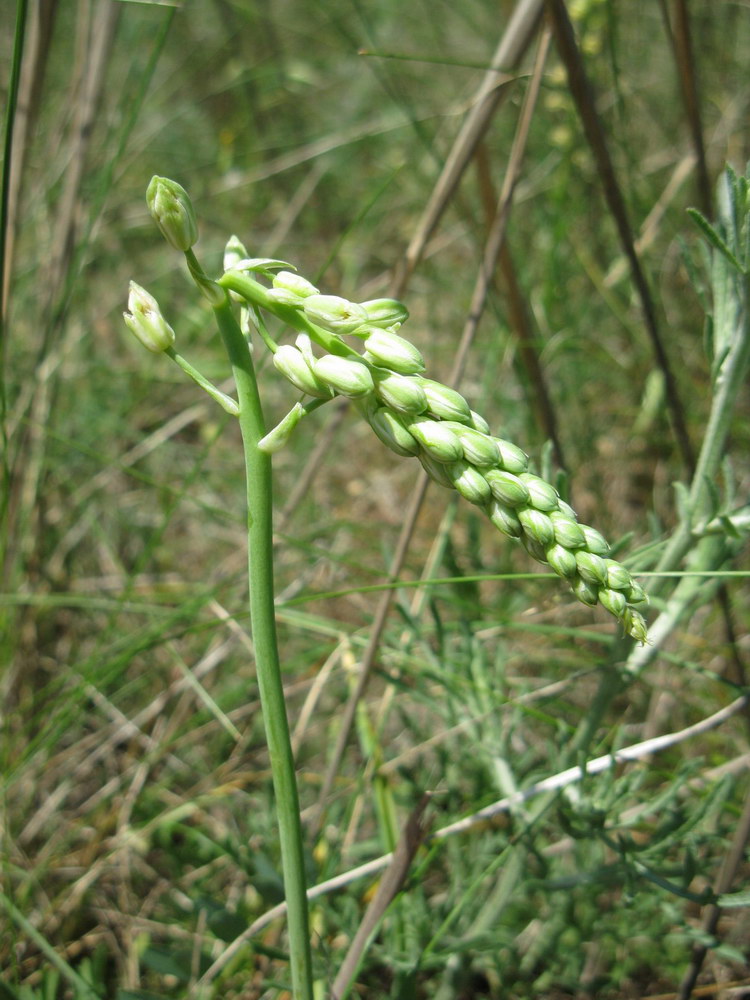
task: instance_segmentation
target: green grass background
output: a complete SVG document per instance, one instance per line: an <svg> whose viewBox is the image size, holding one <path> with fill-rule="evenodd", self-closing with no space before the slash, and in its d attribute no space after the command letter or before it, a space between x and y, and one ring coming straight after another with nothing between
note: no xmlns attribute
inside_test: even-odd
<svg viewBox="0 0 750 1000"><path fill-rule="evenodd" d="M166 360L142 351L120 321L131 277L154 293L177 334L179 351L222 386L229 375L207 309L148 217L143 193L153 173L174 177L190 191L200 221L200 259L218 273L225 240L235 232L253 255L287 259L323 290L359 301L386 294L510 15L512 4L330 0L197 0L180 4L48 1L31 6L14 131L6 260L10 275L3 331L3 577L0 597L3 795L0 996L14 998L279 997L288 981L282 921L253 936L209 982L198 982L231 941L281 897L275 822L247 621L242 464L238 429ZM427 789L435 829L583 759L697 722L736 698L748 649L748 588L742 576L728 578L724 608L709 588L645 673L614 697L585 747L577 744L596 690L622 650L610 616L578 605L554 577L527 578L539 568L473 510L432 485L415 532L375 667L319 836L308 838L311 885L391 850L405 819ZM709 734L519 807L497 820L423 850L362 963L354 996L411 998L675 996L696 948L707 946L700 982L750 984L747 908L729 907L709 933L703 903L736 839L747 791L748 723L742 713ZM667 411L661 378L599 176L553 43L509 222L508 247L532 343L523 355L502 278L493 287L460 389L496 432L524 447L542 473L558 476L528 350L538 358L567 474L557 479L583 520L602 530L636 573L679 521L673 483L688 478ZM278 623L303 808L313 808L379 596L366 588L384 581L416 476L416 462L394 461L355 413L346 414L304 495L290 508L295 486L330 419L325 409L308 418L276 461ZM686 264L707 284L699 235L684 210L702 202L674 50L680 4L589 0L568 4L647 276L692 443L699 448L710 402L703 305ZM430 377L447 379L466 315L531 68L532 44L403 295L412 313L406 332L425 355ZM691 4L692 58L711 188L727 160L742 170L749 155L747 61L750 20L742 4ZM323 897L312 906L316 974L324 997L375 888L370 878ZM737 412L716 504L738 507L748 491L747 399ZM283 416L294 398L257 347L262 390L270 421ZM10 88L15 10L4 4L0 53L6 98ZM731 889L741 892L748 866L738 864ZM412 589L423 574L450 582Z"/></svg>

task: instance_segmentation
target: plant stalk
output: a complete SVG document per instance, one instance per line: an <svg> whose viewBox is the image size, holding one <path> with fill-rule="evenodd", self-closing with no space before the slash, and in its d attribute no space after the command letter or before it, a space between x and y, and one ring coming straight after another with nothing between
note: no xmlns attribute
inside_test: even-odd
<svg viewBox="0 0 750 1000"><path fill-rule="evenodd" d="M225 294L223 303L212 306L232 367L236 385L246 470L248 529L249 601L258 683L271 767L279 830L284 886L287 905L291 975L294 1000L313 1000L313 982L302 834L296 777L281 676L276 634L272 550L272 481L270 456L256 448L266 431L251 353Z"/></svg>

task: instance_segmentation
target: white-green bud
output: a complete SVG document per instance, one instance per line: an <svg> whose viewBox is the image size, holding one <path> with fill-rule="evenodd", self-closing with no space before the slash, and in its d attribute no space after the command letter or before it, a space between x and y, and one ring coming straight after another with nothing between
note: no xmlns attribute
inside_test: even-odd
<svg viewBox="0 0 750 1000"><path fill-rule="evenodd" d="M598 556L605 557L608 555L610 549L609 545L600 533L595 529L586 525L580 525L586 540L586 546L588 550Z"/></svg>
<svg viewBox="0 0 750 1000"><path fill-rule="evenodd" d="M448 466L448 473L451 478L454 488L466 499L475 504L483 506L490 502L492 496L489 484L482 474L466 461L461 460L455 462Z"/></svg>
<svg viewBox="0 0 750 1000"><path fill-rule="evenodd" d="M364 309L359 305L337 296L329 295L312 294L303 300L303 307L305 314L309 320L318 326L330 332L341 334L351 333L367 321L367 316Z"/></svg>
<svg viewBox="0 0 750 1000"><path fill-rule="evenodd" d="M544 563L546 562L546 553L545 549L536 538L524 531L521 537L521 542L528 553L537 561Z"/></svg>
<svg viewBox="0 0 750 1000"><path fill-rule="evenodd" d="M649 601L648 597L642 587L635 580L631 579L629 586L626 591L627 596L630 602L634 604L642 603L647 605Z"/></svg>
<svg viewBox="0 0 750 1000"><path fill-rule="evenodd" d="M236 235L232 235L228 241L225 247L223 259L223 267L225 271L233 269L244 259L248 256L246 248Z"/></svg>
<svg viewBox="0 0 750 1000"><path fill-rule="evenodd" d="M373 378L367 365L362 361L353 358L345 358L334 355L325 355L315 361L313 371L318 378L342 395L352 398L356 398L365 396L374 391Z"/></svg>
<svg viewBox="0 0 750 1000"><path fill-rule="evenodd" d="M554 529L552 523L547 515L533 507L525 507L516 511L526 534L537 542L545 549L554 542Z"/></svg>
<svg viewBox="0 0 750 1000"><path fill-rule="evenodd" d="M627 602L626 598L619 590L611 589L605 587L598 590L598 598L603 607L620 620L627 609Z"/></svg>
<svg viewBox="0 0 750 1000"><path fill-rule="evenodd" d="M597 555L588 551L582 551L580 550L575 553L579 573L581 577L593 586L602 587L607 587L608 582L607 567L603 559Z"/></svg>
<svg viewBox="0 0 750 1000"><path fill-rule="evenodd" d="M571 581L571 586L575 595L579 601L589 606L594 607L598 602L598 588L587 581L580 576L578 576Z"/></svg>
<svg viewBox="0 0 750 1000"><path fill-rule="evenodd" d="M450 489L454 489L454 484L448 473L448 466L431 458L426 452L420 450L418 458L423 468L431 478L440 485Z"/></svg>
<svg viewBox="0 0 750 1000"><path fill-rule="evenodd" d="M535 508L540 511L549 512L557 509L559 498L557 492L549 483L537 476L527 473L521 473L519 478L527 488L530 496L529 503Z"/></svg>
<svg viewBox="0 0 750 1000"><path fill-rule="evenodd" d="M372 428L381 441L391 450L398 454L406 457L417 455L420 450L419 444L406 428L397 414L386 407L372 408L367 417Z"/></svg>
<svg viewBox="0 0 750 1000"><path fill-rule="evenodd" d="M495 527L502 532L510 537L517 538L521 537L523 529L516 513L514 509L493 498L487 509L488 516Z"/></svg>
<svg viewBox="0 0 750 1000"><path fill-rule="evenodd" d="M313 295L318 295L319 291L312 283L302 276L290 271L280 271L273 277L273 287L277 289L282 289L292 293L299 298L307 298Z"/></svg>
<svg viewBox="0 0 750 1000"><path fill-rule="evenodd" d="M575 576L577 572L577 563L574 554L560 544L555 543L546 548L546 560L553 570L559 575L564 577L571 578Z"/></svg>
<svg viewBox="0 0 750 1000"><path fill-rule="evenodd" d="M517 507L528 503L529 497L529 491L517 476L499 469L494 468L487 470L484 474L494 497L502 503L512 507Z"/></svg>
<svg viewBox="0 0 750 1000"><path fill-rule="evenodd" d="M628 570L620 563L612 559L605 559L605 564L607 568L607 586L612 589L627 592L631 589L632 578Z"/></svg>
<svg viewBox="0 0 750 1000"><path fill-rule="evenodd" d="M282 375L301 391L315 397L329 399L332 395L331 390L316 376L300 350L291 345L281 345L273 355L273 364Z"/></svg>
<svg viewBox="0 0 750 1000"><path fill-rule="evenodd" d="M490 429L489 425L483 416L472 410L470 411L471 419L471 425L478 431L484 434L490 434Z"/></svg>
<svg viewBox="0 0 750 1000"><path fill-rule="evenodd" d="M495 437L494 440L498 448L500 455L500 466L507 472L517 475L524 472L528 469L528 456L519 448L511 442Z"/></svg>
<svg viewBox="0 0 750 1000"><path fill-rule="evenodd" d="M123 313L124 322L145 348L155 353L162 353L175 344L175 332L164 318L156 299L140 286L131 280L129 288L128 308L130 312Z"/></svg>
<svg viewBox="0 0 750 1000"><path fill-rule="evenodd" d="M430 456L436 460L444 463L455 462L463 458L463 449L457 436L440 422L425 418L418 417L409 421L407 426L410 433Z"/></svg>
<svg viewBox="0 0 750 1000"><path fill-rule="evenodd" d="M627 606L620 619L626 633L642 644L648 642L648 631L646 623L642 615L637 611Z"/></svg>
<svg viewBox="0 0 750 1000"><path fill-rule="evenodd" d="M576 520L560 510L550 512L550 518L554 526L556 541L568 550L586 547L586 537L581 527Z"/></svg>
<svg viewBox="0 0 750 1000"><path fill-rule="evenodd" d="M471 423L471 412L467 402L460 393L434 380L420 378L420 384L427 398L428 410L431 415L442 420L452 420L467 424Z"/></svg>
<svg viewBox="0 0 750 1000"><path fill-rule="evenodd" d="M285 446L294 430L306 412L301 403L297 402L290 412L284 417L281 422L259 441L257 446L259 450L268 454L273 454Z"/></svg>
<svg viewBox="0 0 750 1000"><path fill-rule="evenodd" d="M146 198L150 213L162 233L171 246L183 252L189 250L198 240L197 221L191 201L185 189L175 181L154 175L148 186Z"/></svg>
<svg viewBox="0 0 750 1000"><path fill-rule="evenodd" d="M381 401L391 408L401 413L412 415L423 413L427 408L427 400L419 378L411 376L406 376L383 369L373 369L373 374L376 394Z"/></svg>
<svg viewBox="0 0 750 1000"><path fill-rule="evenodd" d="M443 422L457 435L462 445L465 459L475 466L489 468L497 465L499 458L499 451L493 438L486 434L460 423L452 421Z"/></svg>
<svg viewBox="0 0 750 1000"><path fill-rule="evenodd" d="M374 326L385 328L403 324L408 318L409 314L405 305L397 300L382 298L359 303L366 313L368 323Z"/></svg>
<svg viewBox="0 0 750 1000"><path fill-rule="evenodd" d="M403 375L414 375L419 374L425 370L424 360L418 349L409 341L390 331L373 326L372 331L364 342L367 360L377 365Z"/></svg>

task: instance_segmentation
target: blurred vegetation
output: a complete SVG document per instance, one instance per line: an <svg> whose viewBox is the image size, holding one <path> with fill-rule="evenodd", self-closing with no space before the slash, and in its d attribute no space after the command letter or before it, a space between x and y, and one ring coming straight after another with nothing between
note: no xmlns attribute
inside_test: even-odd
<svg viewBox="0 0 750 1000"><path fill-rule="evenodd" d="M283 257L326 291L359 300L387 294L515 6L509 2L398 3L393 0L206 0L190 3L20 1L5 5L0 55L13 147L4 162L7 276L3 304L1 677L3 794L0 997L41 1000L63 997L276 997L287 984L283 920L251 936L216 973L204 975L234 939L282 897L272 799L245 608L243 483L238 430L164 359L142 352L120 320L131 277L155 293L189 360L225 387L228 375L205 307L151 223L143 197L152 173L173 177L191 192L201 225L201 259L219 271L225 239L236 232L253 256ZM471 509L432 486L416 525L367 691L319 832L308 826L311 885L390 851L407 816L428 789L434 830L583 760L697 723L744 694L750 612L745 578L708 579L645 669L614 688L600 715L593 708L628 653L608 615L580 607L553 576L527 577L538 568ZM748 715L740 711L720 727L659 753L521 803L491 821L424 847L360 966L354 996L405 998L687 996L684 977L750 989L749 911L738 903L711 916L711 891L739 893L746 878ZM501 436L519 443L636 572L648 570L681 519L673 483L691 480L634 283L554 38L510 216L506 248L460 387ZM747 9L728 2L689 6L692 49L679 60L684 4L574 0L567 5L639 252L693 451L699 451L710 407L712 370L706 356L707 252L685 208L706 205L726 161L741 172L750 156ZM304 809L315 806L380 595L365 588L385 581L416 477L415 462L394 460L352 412L337 425L324 411L308 419L276 461L278 619ZM447 380L466 318L534 57L534 34L402 294L412 313L409 330L436 378ZM325 996L374 891L372 876L313 903L316 972ZM717 513L747 505L750 439L746 398L736 413L716 494ZM288 388L266 363L261 382L270 422L290 406ZM719 570L743 569L742 520L728 520ZM701 182L686 94L695 85L709 187ZM14 22L27 12L18 99L13 101ZM300 498L293 493L321 436L328 444ZM653 603L658 614L679 580L666 580ZM414 588L422 576L449 582Z"/></svg>

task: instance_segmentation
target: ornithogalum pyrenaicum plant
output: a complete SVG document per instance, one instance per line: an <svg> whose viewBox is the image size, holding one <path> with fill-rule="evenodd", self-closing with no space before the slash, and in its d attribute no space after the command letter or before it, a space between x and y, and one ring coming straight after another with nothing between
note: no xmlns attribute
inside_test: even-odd
<svg viewBox="0 0 750 1000"><path fill-rule="evenodd" d="M198 238L197 220L186 191L174 181L154 176L147 190L148 207L168 243L185 254L189 272L212 308L235 377L236 401L216 388L174 351L175 335L151 294L132 282L125 322L146 348L170 356L228 412L238 417L243 439L247 489L250 610L259 687L273 775L288 914L291 971L295 997L312 1000L312 974L298 797L281 678L274 620L271 515L271 454L283 446L308 414L338 396L347 397L381 442L398 456L417 458L431 479L480 508L499 531L519 541L531 555L564 579L580 602L590 606L600 604L616 618L628 635L643 643L648 632L641 611L648 599L625 566L609 557L609 545L598 531L578 521L575 512L549 483L530 471L528 456L514 443L495 435L459 392L425 376L425 363L418 349L401 334L409 313L403 304L389 298L358 302L323 293L284 261L250 257L239 239L233 235L226 246L223 275L214 280L205 273L192 250ZM273 367L301 394L279 425L268 432L262 414L252 355L251 337L257 337L273 355ZM269 335L262 313L272 314L295 332L294 344L279 344Z"/></svg>

